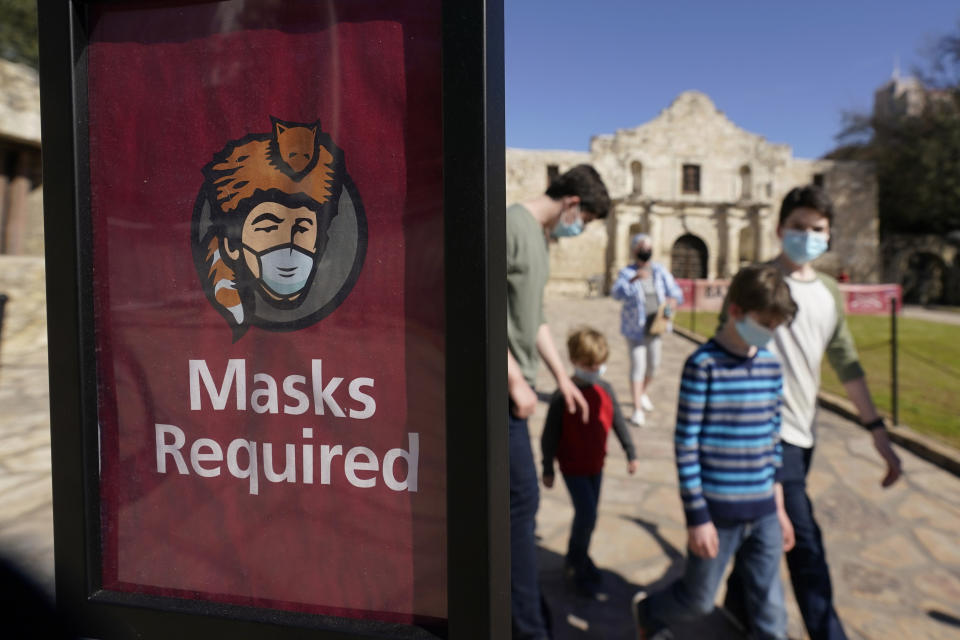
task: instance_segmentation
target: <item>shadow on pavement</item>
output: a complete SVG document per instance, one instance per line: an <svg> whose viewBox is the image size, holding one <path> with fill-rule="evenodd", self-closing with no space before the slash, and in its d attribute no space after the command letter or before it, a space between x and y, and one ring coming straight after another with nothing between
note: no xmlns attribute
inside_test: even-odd
<svg viewBox="0 0 960 640"><path fill-rule="evenodd" d="M927 615L931 618L946 625L960 628L960 618L951 615L937 610L928 610Z"/></svg>
<svg viewBox="0 0 960 640"><path fill-rule="evenodd" d="M615 572L601 566L603 589L609 598L602 602L577 595L573 586L564 576L564 556L538 546L541 588L551 612L553 640L635 640L636 636L630 605L634 594L641 588L653 591L663 588L679 576L683 569L683 555L657 533L657 525L633 518L628 518L650 533L670 558L671 564L665 573L654 582L644 585L631 583ZM742 636L717 610L704 618L693 623L672 627L676 640L742 640Z"/></svg>

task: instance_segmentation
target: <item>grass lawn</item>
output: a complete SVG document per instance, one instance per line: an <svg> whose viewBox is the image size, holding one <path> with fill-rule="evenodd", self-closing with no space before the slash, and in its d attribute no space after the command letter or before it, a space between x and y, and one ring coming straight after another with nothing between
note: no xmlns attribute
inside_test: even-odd
<svg viewBox="0 0 960 640"><path fill-rule="evenodd" d="M960 326L900 317L898 321L899 347L899 420L918 431L937 438L956 447L960 447ZM847 316L854 336L873 397L879 408L889 415L892 411L890 330L889 316ZM825 358L822 370L822 388L844 397L844 390ZM717 313L697 312L695 319L695 330L702 335L711 335L716 326ZM690 329L694 324L690 312L678 312L675 324Z"/></svg>

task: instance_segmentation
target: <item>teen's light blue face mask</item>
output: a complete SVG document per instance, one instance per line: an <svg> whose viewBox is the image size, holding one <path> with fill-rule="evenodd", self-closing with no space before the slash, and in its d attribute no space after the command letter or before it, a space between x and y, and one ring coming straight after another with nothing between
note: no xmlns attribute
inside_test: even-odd
<svg viewBox="0 0 960 640"><path fill-rule="evenodd" d="M828 235L822 232L802 231L789 229L784 231L783 240L783 249L789 259L796 264L804 264L815 259L824 253L828 247Z"/></svg>
<svg viewBox="0 0 960 640"><path fill-rule="evenodd" d="M582 219L578 217L573 223L567 224L559 221L553 228L552 234L555 238L579 236L583 232L584 226Z"/></svg>
<svg viewBox="0 0 960 640"><path fill-rule="evenodd" d="M585 382L593 384L600 380L606 370L606 364L601 364L597 371L590 371L584 370L578 367L574 367L574 376Z"/></svg>
<svg viewBox="0 0 960 640"><path fill-rule="evenodd" d="M761 325L749 316L744 316L744 318L736 322L735 326L742 339L748 344L760 348L765 347L773 337L774 333L773 331Z"/></svg>
<svg viewBox="0 0 960 640"><path fill-rule="evenodd" d="M576 217L572 222L565 222L564 218L569 214L566 213L562 214L552 230L553 237L557 238L578 236L583 232L584 226L583 217L579 205L575 205L573 212Z"/></svg>
<svg viewBox="0 0 960 640"><path fill-rule="evenodd" d="M290 244L264 252L258 253L246 246L247 250L256 254L259 263L262 281L272 292L281 297L290 295L299 291L303 288L309 279L314 265L314 257L298 246Z"/></svg>

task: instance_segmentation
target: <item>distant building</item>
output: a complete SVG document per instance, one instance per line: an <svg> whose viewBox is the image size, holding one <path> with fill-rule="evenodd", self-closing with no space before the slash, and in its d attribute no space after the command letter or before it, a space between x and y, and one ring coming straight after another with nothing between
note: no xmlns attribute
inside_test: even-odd
<svg viewBox="0 0 960 640"><path fill-rule="evenodd" d="M927 101L925 87L916 77L900 77L899 72L895 71L890 81L878 88L874 95L874 105L873 116L881 120L895 120L907 116L917 116L921 114Z"/></svg>
<svg viewBox="0 0 960 640"><path fill-rule="evenodd" d="M589 152L507 150L507 195L510 202L543 192L549 176L581 162L591 162L602 175L616 204L606 224L589 224L584 238L563 239L551 249L552 288L579 288L590 275L603 274L608 282L628 260L629 236L641 230L653 236L655 259L665 264L677 277L724 278L732 276L742 264L772 258L780 248L776 233L779 204L786 192L797 185L820 183L835 201L837 212L830 251L816 262L818 267L835 274L845 270L854 281L869 282L878 279L877 184L872 166L861 162L795 159L788 144L774 144L733 124L705 94L691 90L680 95L654 119L638 127L592 138Z"/></svg>

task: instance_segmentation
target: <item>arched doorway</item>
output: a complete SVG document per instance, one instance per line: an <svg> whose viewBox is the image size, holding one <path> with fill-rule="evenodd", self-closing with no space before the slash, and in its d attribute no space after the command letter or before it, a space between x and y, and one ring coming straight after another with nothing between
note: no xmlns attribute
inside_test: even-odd
<svg viewBox="0 0 960 640"><path fill-rule="evenodd" d="M675 278L703 279L707 277L708 251L704 242L696 236L691 234L685 234L676 240L671 250L671 270Z"/></svg>
<svg viewBox="0 0 960 640"><path fill-rule="evenodd" d="M943 302L946 291L945 285L947 273L946 264L940 256L927 252L919 252L911 255L907 263L907 268L903 276L903 299L905 303L920 304L934 304Z"/></svg>

